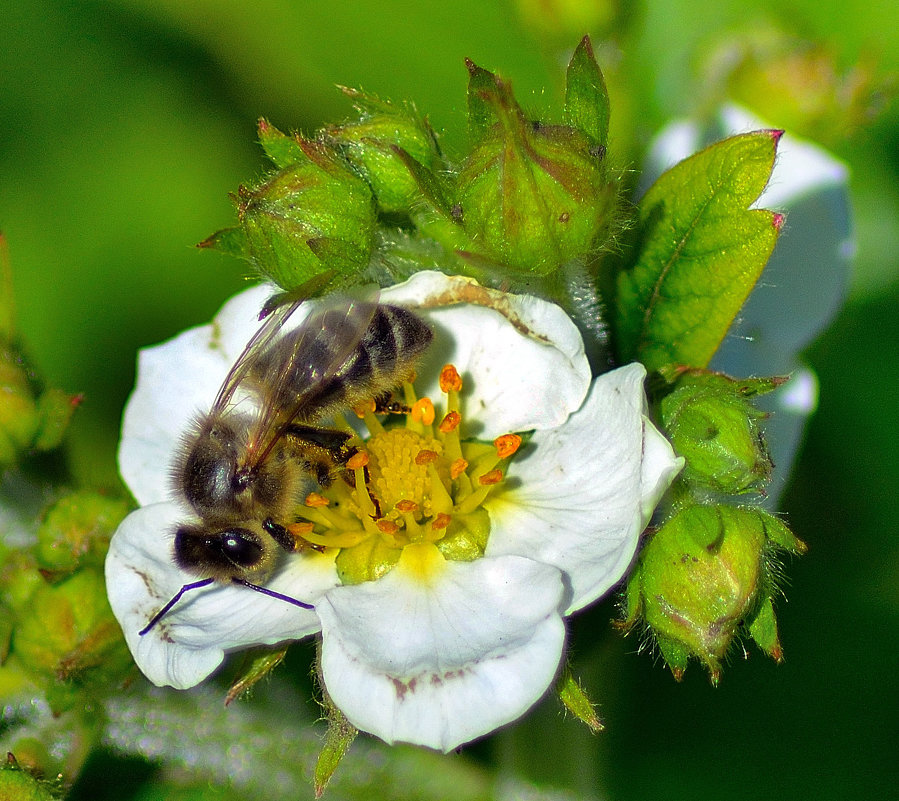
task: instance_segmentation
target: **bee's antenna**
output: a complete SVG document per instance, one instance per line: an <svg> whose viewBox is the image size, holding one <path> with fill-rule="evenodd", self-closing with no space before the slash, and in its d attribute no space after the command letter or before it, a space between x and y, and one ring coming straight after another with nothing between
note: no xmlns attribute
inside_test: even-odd
<svg viewBox="0 0 899 801"><path fill-rule="evenodd" d="M139 636L143 636L153 628L171 609L181 598L188 591L204 587L214 582L213 577L184 585L150 621L142 630L138 632Z"/></svg>
<svg viewBox="0 0 899 801"><path fill-rule="evenodd" d="M237 577L232 577L232 582L258 592L269 597L284 601L299 607L310 610L315 609L313 605L300 601L291 597L252 583Z"/></svg>
<svg viewBox="0 0 899 801"><path fill-rule="evenodd" d="M142 636L146 634L170 611L186 592L208 586L214 582L215 578L209 578L184 585L149 622L138 634ZM298 600L291 597L252 583L237 577L232 577L232 582L273 598L280 600L305 609L314 609L313 605Z"/></svg>

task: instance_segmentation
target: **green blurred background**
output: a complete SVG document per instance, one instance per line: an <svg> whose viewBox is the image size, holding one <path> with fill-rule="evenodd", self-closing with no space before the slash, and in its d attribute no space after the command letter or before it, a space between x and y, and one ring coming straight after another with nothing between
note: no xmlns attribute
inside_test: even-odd
<svg viewBox="0 0 899 801"><path fill-rule="evenodd" d="M478 766L592 799L894 798L897 792L899 582L897 399L899 395L899 113L885 101L899 63L899 27L893 2L827 1L697 3L686 0L606 3L559 0L316 3L295 1L143 0L84 2L29 0L5 5L0 26L0 227L9 239L20 330L35 364L52 384L86 395L72 428L71 468L86 484L116 487L115 450L121 409L133 382L135 350L207 319L248 277L244 264L191 247L234 219L228 194L266 168L255 140L255 120L264 115L280 128L310 131L351 111L335 84L359 87L394 100L409 98L428 114L450 154L465 140L465 56L514 80L519 99L536 115L559 104L567 55L583 33L591 32L613 96L612 152L618 164L638 167L641 151L658 127L674 116L705 111L724 95L710 59L766 31L820 44L839 72L854 68L870 78L875 97L815 114L800 101L821 88L821 77L775 71L773 84L749 77L730 89L776 126L820 139L851 166L859 249L847 304L836 323L806 353L821 381L821 403L782 507L810 554L787 565L789 602L778 607L787 661L778 667L753 650L748 665L736 654L715 691L697 665L679 686L661 666L609 631L610 602L580 617L574 624L575 665L600 706L608 730L595 738L546 702L526 722L468 752ZM117 767L135 789L152 775L132 761ZM130 789L108 795L82 789L80 798L132 798ZM147 784L145 798L167 797ZM304 785L295 797L312 797Z"/></svg>

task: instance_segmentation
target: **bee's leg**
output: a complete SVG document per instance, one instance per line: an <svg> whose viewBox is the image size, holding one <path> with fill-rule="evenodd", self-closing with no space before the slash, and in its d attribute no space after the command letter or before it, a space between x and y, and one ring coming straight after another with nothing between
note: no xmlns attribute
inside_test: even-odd
<svg viewBox="0 0 899 801"><path fill-rule="evenodd" d="M332 453L339 454L345 450L347 442L353 435L341 430L317 427L297 423L293 423L285 428L285 435L295 438L302 444L312 444Z"/></svg>
<svg viewBox="0 0 899 801"><path fill-rule="evenodd" d="M392 392L387 392L375 398L374 399L374 414L410 414L411 408L399 401L395 400Z"/></svg>
<svg viewBox="0 0 899 801"><path fill-rule="evenodd" d="M270 518L268 518L262 522L262 527L275 541L284 550L289 553L296 551L296 540L285 527L277 523Z"/></svg>

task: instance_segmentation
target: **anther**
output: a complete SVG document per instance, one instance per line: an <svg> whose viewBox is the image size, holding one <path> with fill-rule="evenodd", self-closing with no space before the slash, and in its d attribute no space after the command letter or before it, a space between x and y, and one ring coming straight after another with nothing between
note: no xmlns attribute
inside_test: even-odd
<svg viewBox="0 0 899 801"><path fill-rule="evenodd" d="M432 402L429 398L425 397L419 399L412 405L410 414L411 418L414 422L422 423L424 425L430 425L434 422L435 416L435 410Z"/></svg>
<svg viewBox="0 0 899 801"><path fill-rule="evenodd" d="M469 462L463 458L458 458L450 465L450 475L453 480L457 478L467 469Z"/></svg>
<svg viewBox="0 0 899 801"><path fill-rule="evenodd" d="M442 433L446 434L455 430L461 424L461 415L456 411L449 411L438 426L438 430Z"/></svg>
<svg viewBox="0 0 899 801"><path fill-rule="evenodd" d="M399 501L395 504L395 509L402 513L409 513L417 511L419 509L419 505L415 502L411 500L404 499Z"/></svg>
<svg viewBox="0 0 899 801"><path fill-rule="evenodd" d="M447 527L451 521L451 515L444 513L439 513L434 519L431 524L432 529L441 530Z"/></svg>
<svg viewBox="0 0 899 801"><path fill-rule="evenodd" d="M369 457L367 453L360 451L355 454L347 461L346 466L352 470L357 470L363 468L369 464Z"/></svg>
<svg viewBox="0 0 899 801"><path fill-rule="evenodd" d="M517 451L521 444L521 437L516 434L505 434L496 438L493 443L497 451L497 455L503 459L510 457Z"/></svg>
<svg viewBox="0 0 899 801"><path fill-rule="evenodd" d="M439 378L439 385L442 392L447 393L451 391L459 392L462 388L462 379L455 367L450 364L446 364L441 370Z"/></svg>
<svg viewBox="0 0 899 801"><path fill-rule="evenodd" d="M330 505L330 500L321 494L314 492L310 492L306 497L304 502L305 506L312 508L316 508L328 506Z"/></svg>
<svg viewBox="0 0 899 801"><path fill-rule="evenodd" d="M503 472L497 468L486 473L478 478L478 483L485 486L498 484L503 480Z"/></svg>
<svg viewBox="0 0 899 801"><path fill-rule="evenodd" d="M379 531L386 534L396 534L399 530L399 526L394 521L387 519L381 519L374 522Z"/></svg>
<svg viewBox="0 0 899 801"><path fill-rule="evenodd" d="M436 461L439 457L437 453L432 450L422 449L416 454L414 462L418 465L426 465Z"/></svg>

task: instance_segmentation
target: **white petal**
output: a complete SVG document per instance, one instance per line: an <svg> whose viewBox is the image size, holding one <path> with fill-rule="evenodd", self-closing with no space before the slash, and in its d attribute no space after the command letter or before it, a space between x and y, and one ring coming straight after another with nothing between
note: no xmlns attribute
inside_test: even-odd
<svg viewBox="0 0 899 801"><path fill-rule="evenodd" d="M520 557L485 558L472 562L443 562L430 584L406 564L405 556L396 568L379 581L329 591L318 604L323 636L322 667L325 685L332 699L354 725L389 742L408 742L448 751L518 718L544 694L557 671L565 636L559 609L563 588L558 570Z"/></svg>
<svg viewBox="0 0 899 801"><path fill-rule="evenodd" d="M437 377L443 364L452 363L463 373L466 418L483 426L477 430L466 429L466 433L488 439L513 431L558 427L582 402L590 383L590 371L579 331L559 306L531 296L506 294L482 287L472 279L422 271L404 283L382 291L381 300L410 306L432 326L436 337L423 362L416 385L419 395L439 396Z"/></svg>
<svg viewBox="0 0 899 801"><path fill-rule="evenodd" d="M184 689L200 682L219 666L228 650L301 638L319 629L316 613L240 586L216 584L187 593L163 619L143 637L137 633L185 585L198 578L179 569L173 561L172 540L176 527L185 520L184 510L172 502L148 505L128 515L112 539L106 562L106 582L110 603L138 666L153 683ZM283 567L265 583L267 589L313 604L322 593L338 583L332 559L315 553L285 558Z"/></svg>
<svg viewBox="0 0 899 801"><path fill-rule="evenodd" d="M570 583L571 596L566 615L598 599L623 577L634 555L640 535L659 496L681 467L669 445L654 429L650 443L651 464L644 466L644 425L652 431L650 422L644 421L643 366L634 363L597 377L582 408L558 429L534 434L524 452L512 461L507 477L512 488L488 499L485 505L491 515L491 532L486 555L519 554L551 564L563 571Z"/></svg>

